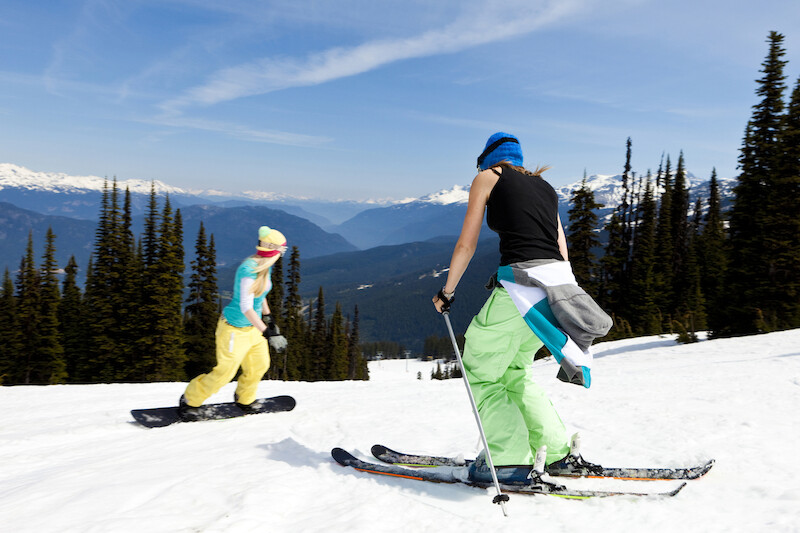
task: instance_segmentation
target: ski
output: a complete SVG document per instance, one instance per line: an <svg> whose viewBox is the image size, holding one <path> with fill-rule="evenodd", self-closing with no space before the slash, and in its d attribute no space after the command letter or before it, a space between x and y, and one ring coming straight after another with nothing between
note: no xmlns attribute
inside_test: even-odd
<svg viewBox="0 0 800 533"><path fill-rule="evenodd" d="M338 464L366 473L427 482L458 484L481 488L488 488L494 486L490 483L479 483L468 480L468 466L442 466L426 465L430 468L418 469L413 469L391 464L381 464L360 460L347 451L340 448L334 448L331 452L332 457ZM547 495L570 499L587 499L600 497L627 496L671 497L677 495L686 484L682 483L675 489L665 492L644 492L622 491L588 490L573 490L557 484L545 481L537 476L530 484L520 485L500 485L502 492L518 494Z"/></svg>
<svg viewBox="0 0 800 533"><path fill-rule="evenodd" d="M571 472L565 471L545 471L552 476L567 477L608 478L643 481L650 480L689 480L701 477L711 469L714 463L713 459L703 464L687 468L615 468L599 467L591 469L577 469ZM407 454L395 451L383 445L374 445L371 451L376 458L388 464L399 466L416 468L423 467L460 467L467 466L473 461L468 459L425 455Z"/></svg>
<svg viewBox="0 0 800 533"><path fill-rule="evenodd" d="M202 405L194 416L191 422L235 418L247 415L288 411L292 410L296 404L295 399L290 396L274 396L276 397L257 399L251 406L251 411L246 413L233 402ZM177 406L157 408L132 410L131 414L138 423L148 428L165 427L175 423L188 422L180 418Z"/></svg>

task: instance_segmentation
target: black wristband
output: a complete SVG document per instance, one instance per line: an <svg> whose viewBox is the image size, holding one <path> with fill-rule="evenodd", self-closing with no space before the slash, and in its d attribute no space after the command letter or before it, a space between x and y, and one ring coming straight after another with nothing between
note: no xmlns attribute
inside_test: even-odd
<svg viewBox="0 0 800 533"><path fill-rule="evenodd" d="M452 303L455 299L454 292L452 298L447 298L444 293L444 287L442 287L437 294L438 299L443 302L442 311L448 311Z"/></svg>

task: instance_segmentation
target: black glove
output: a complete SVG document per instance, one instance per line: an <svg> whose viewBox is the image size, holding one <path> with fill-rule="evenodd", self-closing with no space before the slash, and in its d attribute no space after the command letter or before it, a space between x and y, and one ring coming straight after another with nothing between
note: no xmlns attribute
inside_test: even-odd
<svg viewBox="0 0 800 533"><path fill-rule="evenodd" d="M268 339L271 337L280 335L280 329L274 321L271 314L263 316L263 321L267 327L266 328L262 335Z"/></svg>
<svg viewBox="0 0 800 533"><path fill-rule="evenodd" d="M263 320L267 327L262 334L267 340L270 347L278 351L284 350L288 345L286 338L280 334L280 329L274 321L271 315L265 315Z"/></svg>
<svg viewBox="0 0 800 533"><path fill-rule="evenodd" d="M450 307L452 303L455 299L454 292L449 299L446 297L444 291L444 287L442 287L437 294L437 298L443 303L441 310L443 312L449 312Z"/></svg>

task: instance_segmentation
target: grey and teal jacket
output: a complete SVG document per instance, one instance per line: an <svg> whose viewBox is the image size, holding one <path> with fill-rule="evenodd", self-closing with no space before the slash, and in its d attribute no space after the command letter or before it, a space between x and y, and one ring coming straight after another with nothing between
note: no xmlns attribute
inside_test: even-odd
<svg viewBox="0 0 800 533"><path fill-rule="evenodd" d="M569 262L550 259L543 259L516 263L499 267L496 279L508 292L525 321L534 333L548 348L560 365L557 377L563 381L590 387L592 356L591 345L594 340L607 334L613 324L612 320L586 292L577 284Z"/></svg>

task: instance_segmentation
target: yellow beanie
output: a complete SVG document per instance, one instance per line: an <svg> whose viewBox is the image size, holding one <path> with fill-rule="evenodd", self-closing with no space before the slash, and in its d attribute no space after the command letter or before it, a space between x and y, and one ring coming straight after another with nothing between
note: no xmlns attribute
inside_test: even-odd
<svg viewBox="0 0 800 533"><path fill-rule="evenodd" d="M279 231L275 229L272 229L267 226L261 226L258 233L260 242L270 243L280 245L286 245L287 241L285 236Z"/></svg>

